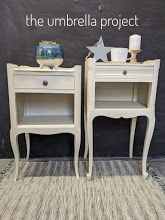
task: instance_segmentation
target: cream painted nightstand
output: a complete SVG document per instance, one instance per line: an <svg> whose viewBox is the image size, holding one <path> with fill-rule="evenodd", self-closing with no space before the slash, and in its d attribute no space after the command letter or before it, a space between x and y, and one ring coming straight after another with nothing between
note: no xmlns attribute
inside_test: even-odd
<svg viewBox="0 0 165 220"><path fill-rule="evenodd" d="M27 159L29 158L30 150L30 133L47 135L63 133L70 133L74 135L74 157L75 171L77 178L79 178L78 169L78 158L80 145L81 133L81 66L76 66L73 68L58 68L57 70L46 68L43 69L23 66L19 66L11 64L7 64L10 111L11 128L10 135L11 143L14 154L16 167L15 180L18 177L19 163L20 158L18 142L18 135L24 132L27 146Z"/></svg>
<svg viewBox="0 0 165 220"><path fill-rule="evenodd" d="M141 64L117 64L96 62L94 58L90 58L86 60L85 67L85 76L86 80L85 87L85 117L85 132L86 136L85 151L84 156L86 159L89 150L89 171L87 175L88 178L91 178L92 173L93 155L93 121L95 117L100 116L104 116L114 118L132 118L131 123L131 131L130 138L129 155L131 159L133 155L133 146L137 117L140 116L147 116L147 126L143 150L142 163L142 175L147 178L146 165L148 152L154 129L155 123L155 103L160 60L152 61Z"/></svg>

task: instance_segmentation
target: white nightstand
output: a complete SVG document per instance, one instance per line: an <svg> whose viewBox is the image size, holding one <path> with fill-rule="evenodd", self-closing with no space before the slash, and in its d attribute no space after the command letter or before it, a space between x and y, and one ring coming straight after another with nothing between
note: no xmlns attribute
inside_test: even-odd
<svg viewBox="0 0 165 220"><path fill-rule="evenodd" d="M131 123L130 146L129 155L131 159L133 155L133 146L135 130L136 126L137 116L147 116L147 127L145 137L142 160L142 174L145 178L148 175L146 171L146 165L148 152L154 129L155 123L155 103L160 60L150 61L143 64L114 64L110 62L105 63L97 62L92 58L88 58L85 63L85 76L86 80L85 87L85 124L86 136L85 151L84 156L86 159L89 150L89 171L86 177L90 178L92 174L93 154L93 121L95 117L100 116L104 116L114 118L132 118Z"/></svg>
<svg viewBox="0 0 165 220"><path fill-rule="evenodd" d="M79 178L78 169L78 158L80 145L81 133L81 66L76 66L73 68L58 68L57 70L46 68L43 69L23 66L19 66L11 64L7 64L10 110L11 130L10 135L11 143L14 154L16 167L15 180L18 177L19 163L20 158L18 142L18 135L24 132L27 146L27 159L29 158L30 150L30 133L47 135L63 133L69 133L73 134L75 138L74 149L74 160L76 177Z"/></svg>

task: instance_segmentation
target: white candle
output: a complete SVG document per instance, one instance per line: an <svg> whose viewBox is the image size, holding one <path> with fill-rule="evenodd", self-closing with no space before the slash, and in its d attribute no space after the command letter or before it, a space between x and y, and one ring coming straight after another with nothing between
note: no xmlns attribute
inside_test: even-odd
<svg viewBox="0 0 165 220"><path fill-rule="evenodd" d="M136 34L129 37L129 50L140 50L141 46L141 36Z"/></svg>

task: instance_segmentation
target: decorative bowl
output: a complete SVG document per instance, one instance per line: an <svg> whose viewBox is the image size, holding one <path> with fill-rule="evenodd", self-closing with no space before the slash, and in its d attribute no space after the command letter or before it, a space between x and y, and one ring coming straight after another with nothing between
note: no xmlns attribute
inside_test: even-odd
<svg viewBox="0 0 165 220"><path fill-rule="evenodd" d="M39 65L40 65L40 68L43 68L45 66L52 68L58 68L63 62L64 57L64 53L62 47L60 45L52 46L43 45L39 45L37 48L36 55L36 60Z"/></svg>

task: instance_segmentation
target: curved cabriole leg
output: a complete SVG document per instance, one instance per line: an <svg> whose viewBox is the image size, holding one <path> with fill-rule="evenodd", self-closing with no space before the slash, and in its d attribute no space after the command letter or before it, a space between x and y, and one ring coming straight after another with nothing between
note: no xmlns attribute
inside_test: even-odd
<svg viewBox="0 0 165 220"><path fill-rule="evenodd" d="M80 131L76 133L74 137L74 159L75 173L78 180L79 178L79 169L78 162L79 156L79 152L81 140L81 135Z"/></svg>
<svg viewBox="0 0 165 220"><path fill-rule="evenodd" d="M40 69L43 69L44 65L42 64L40 64Z"/></svg>
<svg viewBox="0 0 165 220"><path fill-rule="evenodd" d="M147 125L145 137L144 144L143 152L142 161L142 174L145 179L148 175L148 173L146 171L146 166L148 153L152 137L154 131L155 123L155 115L152 116L148 117L147 118Z"/></svg>
<svg viewBox="0 0 165 220"><path fill-rule="evenodd" d="M30 152L30 134L29 133L25 133L26 146L27 148L26 160L29 160Z"/></svg>
<svg viewBox="0 0 165 220"><path fill-rule="evenodd" d="M132 158L133 156L133 148L134 140L136 125L137 121L137 117L135 117L131 119L130 135L130 139L129 152L129 157Z"/></svg>
<svg viewBox="0 0 165 220"><path fill-rule="evenodd" d="M93 120L89 119L88 121L87 119L87 128L88 136L89 152L89 170L87 174L87 178L90 180L92 176L92 172L93 160Z"/></svg>
<svg viewBox="0 0 165 220"><path fill-rule="evenodd" d="M16 181L18 177L19 166L20 156L18 142L18 135L16 134L11 130L10 133L10 138L12 149L14 154L15 162L15 175L14 180Z"/></svg>
<svg viewBox="0 0 165 220"><path fill-rule="evenodd" d="M88 155L88 148L89 150L88 140L87 127L86 114L84 114L84 121L85 135L85 148L84 155L84 159L86 159Z"/></svg>

